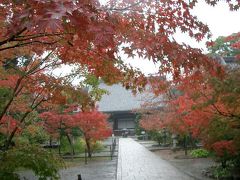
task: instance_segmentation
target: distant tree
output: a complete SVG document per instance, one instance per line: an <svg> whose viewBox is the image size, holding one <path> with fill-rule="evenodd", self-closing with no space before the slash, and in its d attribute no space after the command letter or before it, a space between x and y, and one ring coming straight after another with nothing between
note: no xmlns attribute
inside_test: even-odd
<svg viewBox="0 0 240 180"><path fill-rule="evenodd" d="M238 56L240 53L240 32L236 33L234 33L226 37L222 36L218 37L209 47L208 45L208 50L210 55L215 55L224 57L227 56Z"/></svg>
<svg viewBox="0 0 240 180"><path fill-rule="evenodd" d="M216 156L222 160L224 166L226 166L226 161L233 160L237 163L239 158L240 146L239 140L240 134L240 120L239 122L240 114L239 98L240 93L239 89L240 85L239 82L240 72L239 67L230 71L226 71L224 75L219 77L215 76L216 77L210 76L207 72L203 78L192 81L184 81L174 88L176 88L183 93L172 99L165 100L166 104L166 109L163 113L165 114L157 117L159 113L155 114L155 118L151 118L151 116L147 119L143 119L142 122L143 127L150 129L159 129L163 126L169 129L171 132L185 136L189 135L200 140L208 150L215 152ZM239 167L239 164L235 165Z"/></svg>
<svg viewBox="0 0 240 180"><path fill-rule="evenodd" d="M101 140L106 138L110 136L112 133L112 131L109 124L108 123L107 119L108 117L107 115L102 113L95 110L90 110L92 111L84 112L80 112L74 115L73 118L76 124L81 130L83 134L86 144L88 155L90 158L92 155L92 147L91 147L97 140Z"/></svg>

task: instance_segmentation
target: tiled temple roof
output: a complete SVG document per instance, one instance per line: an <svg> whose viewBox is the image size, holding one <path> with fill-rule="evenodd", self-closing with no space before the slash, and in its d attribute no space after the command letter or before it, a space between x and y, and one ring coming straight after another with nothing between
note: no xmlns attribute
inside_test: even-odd
<svg viewBox="0 0 240 180"><path fill-rule="evenodd" d="M100 111L104 112L117 111L130 111L134 109L140 108L140 107L144 100L144 94L139 94L139 93L135 95L132 94L131 90L128 90L119 84L115 84L111 86L109 86L103 83L101 83L100 86L100 88L105 89L110 93L108 94L103 95L103 96L100 102L97 103L99 110Z"/></svg>

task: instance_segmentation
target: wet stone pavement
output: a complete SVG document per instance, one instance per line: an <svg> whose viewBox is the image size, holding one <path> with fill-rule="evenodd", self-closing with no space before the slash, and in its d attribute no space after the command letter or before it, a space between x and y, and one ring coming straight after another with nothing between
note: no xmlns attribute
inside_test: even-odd
<svg viewBox="0 0 240 180"><path fill-rule="evenodd" d="M114 160L106 160L94 161L96 160L89 161L87 165L83 164L79 166L71 167L64 169L60 170L59 175L60 173L61 180L76 180L78 179L78 175L81 174L81 176L82 180L115 180L116 178L116 168L117 158L112 159ZM25 171L19 174L21 174L21 180L38 180L38 178L30 171Z"/></svg>
<svg viewBox="0 0 240 180"><path fill-rule="evenodd" d="M107 160L96 162L89 162L89 164L81 166L82 167L75 167L69 168L60 172L61 178L61 180L77 180L77 175L80 174L81 174L81 176L82 180L115 180L116 178L116 164L117 160L115 159L111 160Z"/></svg>
<svg viewBox="0 0 240 180"><path fill-rule="evenodd" d="M138 143L132 139L128 138L121 138L119 141L119 152L117 172L117 180L189 180L194 179L189 176L181 172L169 163L153 153L148 150L143 146Z"/></svg>

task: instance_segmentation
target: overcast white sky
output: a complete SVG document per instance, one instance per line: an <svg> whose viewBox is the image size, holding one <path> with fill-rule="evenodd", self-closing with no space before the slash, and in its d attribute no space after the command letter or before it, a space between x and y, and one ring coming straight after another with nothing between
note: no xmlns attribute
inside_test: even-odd
<svg viewBox="0 0 240 180"><path fill-rule="evenodd" d="M209 26L210 29L213 35L213 40L214 40L219 36L227 36L233 33L239 32L240 30L240 10L236 11L230 11L227 4L221 1L214 7L211 6L206 4L204 0L199 0L199 2L195 8L194 8L193 12L198 18L200 20ZM157 69L155 65L151 62L147 60L132 59L128 59L124 55L124 58L126 62L131 64L136 67L140 68L145 74L153 73L157 72ZM179 33L177 33L175 37L175 39L179 42L184 42L194 47L200 48L206 51L205 44L205 42L202 42L198 43L192 39L183 34Z"/></svg>

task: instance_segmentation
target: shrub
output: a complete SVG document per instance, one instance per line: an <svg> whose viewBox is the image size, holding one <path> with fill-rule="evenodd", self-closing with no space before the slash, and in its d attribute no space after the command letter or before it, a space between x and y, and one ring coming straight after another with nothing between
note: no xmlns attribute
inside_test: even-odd
<svg viewBox="0 0 240 180"><path fill-rule="evenodd" d="M192 150L190 153L192 157L199 158L201 158L208 157L210 154L207 150L203 149L195 149L197 150Z"/></svg>
<svg viewBox="0 0 240 180"><path fill-rule="evenodd" d="M75 140L74 147L75 151L80 153L84 153L85 149L85 143L83 139L79 137Z"/></svg>
<svg viewBox="0 0 240 180"><path fill-rule="evenodd" d="M73 143L73 148L74 146L75 153L83 153L85 149L85 144L84 140L80 137L78 137L78 139L77 137ZM63 154L70 153L71 153L72 150L70 145L67 139L67 137L63 136L61 140L61 150Z"/></svg>
<svg viewBox="0 0 240 180"><path fill-rule="evenodd" d="M101 152L99 151L103 150L104 146L103 145L100 141L95 141L97 142L94 142L91 144L92 152Z"/></svg>
<svg viewBox="0 0 240 180"><path fill-rule="evenodd" d="M47 180L48 178L53 179L58 179L59 177L58 173L58 169L64 165L63 161L59 158L50 152L38 146L34 145L31 145L27 144L29 145L19 146L15 147L5 152L1 152L0 155L0 179L3 180L12 180L19 179L19 175L15 172L22 167L31 170L38 176L39 180Z"/></svg>
<svg viewBox="0 0 240 180"><path fill-rule="evenodd" d="M224 168L221 166L216 166L215 168L214 166L213 173L214 178L216 178L217 179L231 176L230 170L229 167L225 168Z"/></svg>
<svg viewBox="0 0 240 180"><path fill-rule="evenodd" d="M44 127L39 126L35 124L31 125L30 125L25 128L22 133L22 137L27 139L28 140L30 144L42 144L48 140L49 138L48 134L47 133L43 128Z"/></svg>

